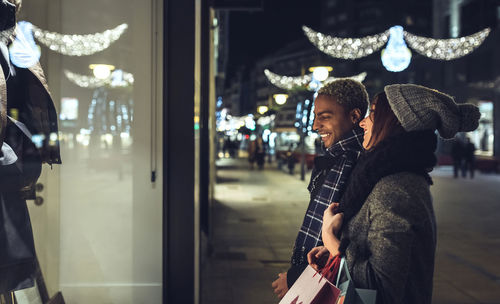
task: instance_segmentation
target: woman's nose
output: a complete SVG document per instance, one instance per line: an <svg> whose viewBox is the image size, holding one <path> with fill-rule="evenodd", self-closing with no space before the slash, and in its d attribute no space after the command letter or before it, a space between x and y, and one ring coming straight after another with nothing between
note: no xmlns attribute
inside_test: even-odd
<svg viewBox="0 0 500 304"><path fill-rule="evenodd" d="M364 128L366 118L363 118L365 119L361 120L359 124L361 128Z"/></svg>

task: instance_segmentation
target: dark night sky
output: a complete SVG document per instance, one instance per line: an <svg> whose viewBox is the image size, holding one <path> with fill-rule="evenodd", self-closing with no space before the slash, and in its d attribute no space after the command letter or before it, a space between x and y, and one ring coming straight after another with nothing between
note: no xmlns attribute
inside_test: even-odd
<svg viewBox="0 0 500 304"><path fill-rule="evenodd" d="M264 0L263 10L252 12L242 12L236 11L230 13L229 57L227 71L229 80L240 65L251 66L253 62L277 50L288 43L300 38L304 36L301 27L307 25L314 28L318 28L320 24L320 0L310 0L306 1L290 0Z"/></svg>

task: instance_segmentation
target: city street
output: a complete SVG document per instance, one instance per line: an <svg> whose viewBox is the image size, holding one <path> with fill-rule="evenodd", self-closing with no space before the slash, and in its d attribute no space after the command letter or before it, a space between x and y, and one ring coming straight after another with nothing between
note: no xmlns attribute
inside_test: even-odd
<svg viewBox="0 0 500 304"><path fill-rule="evenodd" d="M249 169L246 160L221 159L217 163L216 203L213 209L214 249L212 257L204 259L201 270L202 282L202 304L247 303L278 303L270 285L279 273L287 269L294 240L308 204L307 182L301 181L298 174L292 176L277 169L275 165L269 165L262 171ZM500 176L477 173L475 179L453 179L451 167L441 167L432 172L435 185L431 187L438 225L438 245L435 270L433 303L439 304L482 303L500 303L500 186Z"/></svg>

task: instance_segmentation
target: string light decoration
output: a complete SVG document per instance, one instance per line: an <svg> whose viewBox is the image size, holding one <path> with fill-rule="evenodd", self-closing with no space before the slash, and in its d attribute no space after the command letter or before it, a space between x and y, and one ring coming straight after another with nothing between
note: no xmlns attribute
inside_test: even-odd
<svg viewBox="0 0 500 304"><path fill-rule="evenodd" d="M405 31L404 34L406 40L409 46L414 49L417 53L433 59L446 60L446 61L456 59L465 56L469 54L482 44L489 34L491 30L488 28L471 35L459 38L445 39L435 39L418 36Z"/></svg>
<svg viewBox="0 0 500 304"><path fill-rule="evenodd" d="M127 87L133 85L134 81L133 74L125 72L121 70L115 70L108 78L104 79L100 79L93 76L81 75L64 69L65 76L72 82L78 86L85 88L95 88L107 86L115 88L118 87Z"/></svg>
<svg viewBox="0 0 500 304"><path fill-rule="evenodd" d="M390 71L398 72L404 70L409 64L411 58L411 54L404 44L404 40L418 53L429 58L441 60L453 60L468 55L481 45L489 34L491 30L488 28L469 36L449 39L436 39L418 36L403 30L402 26L395 26L385 32L375 35L358 38L342 38L326 35L315 31L303 25L303 30L308 39L321 51L333 57L352 60L367 56L382 48L387 41L394 41L394 44L404 46L395 48L388 46L390 52L395 59L388 58L386 54L382 61L389 62L401 61L409 63L405 67L403 63L383 65ZM402 36L399 34L403 32Z"/></svg>
<svg viewBox="0 0 500 304"><path fill-rule="evenodd" d="M312 74L301 76L284 76L276 74L272 72L265 68L264 72L269 81L274 85L279 88L287 90L291 90L297 87L306 86L312 79Z"/></svg>
<svg viewBox="0 0 500 304"><path fill-rule="evenodd" d="M359 82L363 82L365 79L367 75L367 73L365 72L363 72L359 74L354 76L346 77L339 77L341 78L334 77L330 77L325 80L325 83L330 82L341 79L351 79Z"/></svg>
<svg viewBox="0 0 500 304"><path fill-rule="evenodd" d="M79 56L90 55L102 51L110 46L110 44L118 40L128 27L128 25L124 23L114 28L99 33L82 35L67 35L43 30L32 24L33 33L34 37L41 43L48 47L50 50L58 52L65 55L74 56Z"/></svg>
<svg viewBox="0 0 500 304"><path fill-rule="evenodd" d="M353 60L367 56L373 53L382 47L387 41L389 37L389 30L379 34L358 38L344 38L334 37L317 32L306 26L303 26L303 30L310 42L323 52L331 56L336 58L349 59Z"/></svg>
<svg viewBox="0 0 500 304"><path fill-rule="evenodd" d="M314 87L308 86L309 84L313 82L313 73L302 76L287 76L279 75L270 71L265 68L264 72L269 81L274 85L279 88L287 90L290 90L301 87L307 87L309 90L314 91ZM347 78L355 80L359 82L363 82L366 77L367 73L363 72L355 76L338 78L334 77L328 77L324 82L329 82L340 79Z"/></svg>

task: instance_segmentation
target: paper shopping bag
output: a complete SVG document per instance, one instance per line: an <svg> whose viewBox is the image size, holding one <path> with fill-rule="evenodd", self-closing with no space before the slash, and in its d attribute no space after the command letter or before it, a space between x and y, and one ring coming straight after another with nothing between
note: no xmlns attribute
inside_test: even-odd
<svg viewBox="0 0 500 304"><path fill-rule="evenodd" d="M340 290L337 288L322 275L318 273L309 265L308 265L297 280L278 304L310 304L333 303L335 304L340 294Z"/></svg>
<svg viewBox="0 0 500 304"><path fill-rule="evenodd" d="M336 286L340 289L340 293L338 301L336 304L376 304L376 290L355 288L354 284L349 272L345 258L341 259L339 271L337 277ZM347 280L339 284L342 273L344 273L347 278Z"/></svg>

